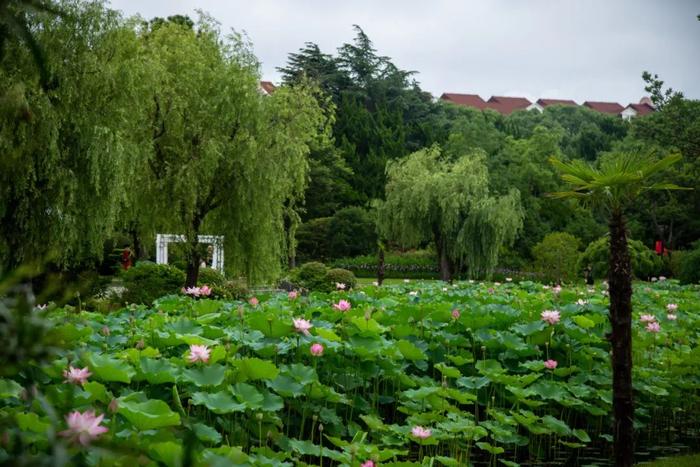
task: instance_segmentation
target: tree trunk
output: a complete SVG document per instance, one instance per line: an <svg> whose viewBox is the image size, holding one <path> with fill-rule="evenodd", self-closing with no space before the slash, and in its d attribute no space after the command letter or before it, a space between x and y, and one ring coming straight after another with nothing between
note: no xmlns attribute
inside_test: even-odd
<svg viewBox="0 0 700 467"><path fill-rule="evenodd" d="M434 233L437 252L438 252L439 262L439 269L440 279L446 282L451 282L453 270L452 263L448 255L446 242L437 229L435 229Z"/></svg>
<svg viewBox="0 0 700 467"><path fill-rule="evenodd" d="M199 253L199 243L198 239L199 233L199 228L201 224L201 220L199 217L195 217L192 222L191 230L192 236L189 240L189 251L187 255L188 262L186 270L186 275L185 288L196 287L201 261L201 257Z"/></svg>
<svg viewBox="0 0 700 467"><path fill-rule="evenodd" d="M619 467L633 466L634 453L634 435L633 422L634 414L632 380L632 340L631 336L632 292L631 264L628 248L625 220L621 212L614 212L610 221L610 251L608 276L610 305L609 309L612 332L609 337L612 347L613 391L614 429L614 449L615 465Z"/></svg>
<svg viewBox="0 0 700 467"><path fill-rule="evenodd" d="M385 274L385 256L384 247L380 246L378 254L377 282L380 287L383 282Z"/></svg>

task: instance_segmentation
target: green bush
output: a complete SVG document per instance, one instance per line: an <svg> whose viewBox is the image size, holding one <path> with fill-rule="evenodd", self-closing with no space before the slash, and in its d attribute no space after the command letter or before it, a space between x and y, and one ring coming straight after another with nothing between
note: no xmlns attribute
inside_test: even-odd
<svg viewBox="0 0 700 467"><path fill-rule="evenodd" d="M334 258L350 257L360 255L368 254L376 250L377 244L376 223L371 213L367 210L360 207L347 207L336 212L331 219L329 226L328 235L329 257Z"/></svg>
<svg viewBox="0 0 700 467"><path fill-rule="evenodd" d="M297 230L296 235L297 246L296 251L297 257L299 261L319 260L325 260L330 257L330 247L328 242L330 226L332 219L330 216L325 218L319 218L310 220L300 225Z"/></svg>
<svg viewBox="0 0 700 467"><path fill-rule="evenodd" d="M292 282L301 287L310 290L329 290L329 285L327 279L327 275L328 269L322 262L307 262L291 273Z"/></svg>
<svg viewBox="0 0 700 467"><path fill-rule="evenodd" d="M653 276L658 276L663 268L663 260L652 250L646 247L642 242L635 240L628 240L633 276L639 279L648 279ZM579 259L577 269L581 275L588 264L591 266L593 277L599 279L607 278L609 255L609 240L607 236L599 239L589 245Z"/></svg>
<svg viewBox="0 0 700 467"><path fill-rule="evenodd" d="M356 288L357 282L355 275L350 271L346 269L338 268L328 269L326 276L326 280L329 285L328 286L331 290L335 289L337 283L345 284L347 289Z"/></svg>
<svg viewBox="0 0 700 467"><path fill-rule="evenodd" d="M211 298L226 300L231 300L242 299L248 296L249 291L244 280L231 280L229 281L225 281L220 284L215 284L212 288Z"/></svg>
<svg viewBox="0 0 700 467"><path fill-rule="evenodd" d="M532 252L533 253L535 270L542 275L543 278L557 282L573 280L576 276L576 269L579 256L579 247L580 243L578 239L569 233L557 232L553 232L545 236L542 241L535 245Z"/></svg>
<svg viewBox="0 0 700 467"><path fill-rule="evenodd" d="M407 252L387 252L385 255L385 278L438 279L437 259L433 251L427 250L416 250ZM377 273L378 259L376 254L374 255L365 255L352 258L344 258L337 260L332 263L333 267L346 269L354 273L355 277L376 277Z"/></svg>
<svg viewBox="0 0 700 467"><path fill-rule="evenodd" d="M678 278L682 284L700 283L700 242L696 242L694 249L682 252L679 259ZM678 255L679 252L674 252L673 255Z"/></svg>
<svg viewBox="0 0 700 467"><path fill-rule="evenodd" d="M203 267L205 268L200 268L197 282L199 286L206 285L211 287L224 285L226 282L225 276L215 269L207 267Z"/></svg>
<svg viewBox="0 0 700 467"><path fill-rule="evenodd" d="M123 286L127 289L121 298L127 303L141 303L149 305L156 299L165 295L177 293L182 287L185 281L185 273L173 266L164 264L157 264L150 262L139 262L133 267L122 273Z"/></svg>

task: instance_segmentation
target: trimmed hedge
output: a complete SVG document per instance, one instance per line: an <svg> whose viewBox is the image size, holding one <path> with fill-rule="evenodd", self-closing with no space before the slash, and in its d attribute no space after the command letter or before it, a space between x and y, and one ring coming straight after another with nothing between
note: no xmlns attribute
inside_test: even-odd
<svg viewBox="0 0 700 467"><path fill-rule="evenodd" d="M150 262L139 262L133 267L122 273L123 284L126 290L122 297L124 303L142 303L150 306L152 302L156 299L166 295L178 293L183 286L186 276L184 272L173 266L165 264L157 264Z"/></svg>
<svg viewBox="0 0 700 467"><path fill-rule="evenodd" d="M425 250L419 250L415 251L402 253L387 253L385 256L385 278L439 279L439 272L437 264L437 259L432 252ZM331 263L334 267L346 269L353 272L355 276L367 278L372 277L376 277L378 264L378 258L376 254L340 259Z"/></svg>

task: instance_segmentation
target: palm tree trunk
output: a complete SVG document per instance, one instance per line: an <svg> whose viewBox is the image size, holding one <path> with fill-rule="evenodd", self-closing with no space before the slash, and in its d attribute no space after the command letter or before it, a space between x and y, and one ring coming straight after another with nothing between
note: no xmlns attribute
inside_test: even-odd
<svg viewBox="0 0 700 467"><path fill-rule="evenodd" d="M610 317L612 332L609 338L612 346L614 437L614 449L615 465L619 467L632 466L634 454L634 439L633 420L634 414L632 380L632 341L631 337L632 291L631 265L627 242L626 224L622 212L613 212L610 221L610 253L608 279L609 283Z"/></svg>

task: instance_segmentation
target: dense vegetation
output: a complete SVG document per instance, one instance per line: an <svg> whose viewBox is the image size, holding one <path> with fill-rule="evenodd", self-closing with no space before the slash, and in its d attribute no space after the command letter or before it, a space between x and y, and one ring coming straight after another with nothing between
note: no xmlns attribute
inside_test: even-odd
<svg viewBox="0 0 700 467"><path fill-rule="evenodd" d="M611 370L606 336L608 329L606 287L556 289L531 282L431 284L412 282L396 286L302 296L292 293L267 295L246 301L221 301L177 295L161 298L152 307L134 306L109 314L62 308L50 309L49 327L35 338L64 347L51 355L35 359L30 371L14 372L12 366L2 368L0 423L15 425L0 452L5 460L13 451L26 466L48 460L129 465L143 457L175 467L189 457L197 465L320 465L321 458L355 466L370 460L386 465L420 465L431 460L442 465L465 465L469 461L502 459L507 466L528 461L573 462L581 455L607 459L611 440ZM636 286L633 329L636 417L642 443L668 433L678 442L700 428L698 390L698 289L664 281ZM95 411L107 431L85 439L101 449L84 452L61 433L66 429L60 413ZM35 393L22 392L31 382L41 383Z"/></svg>

